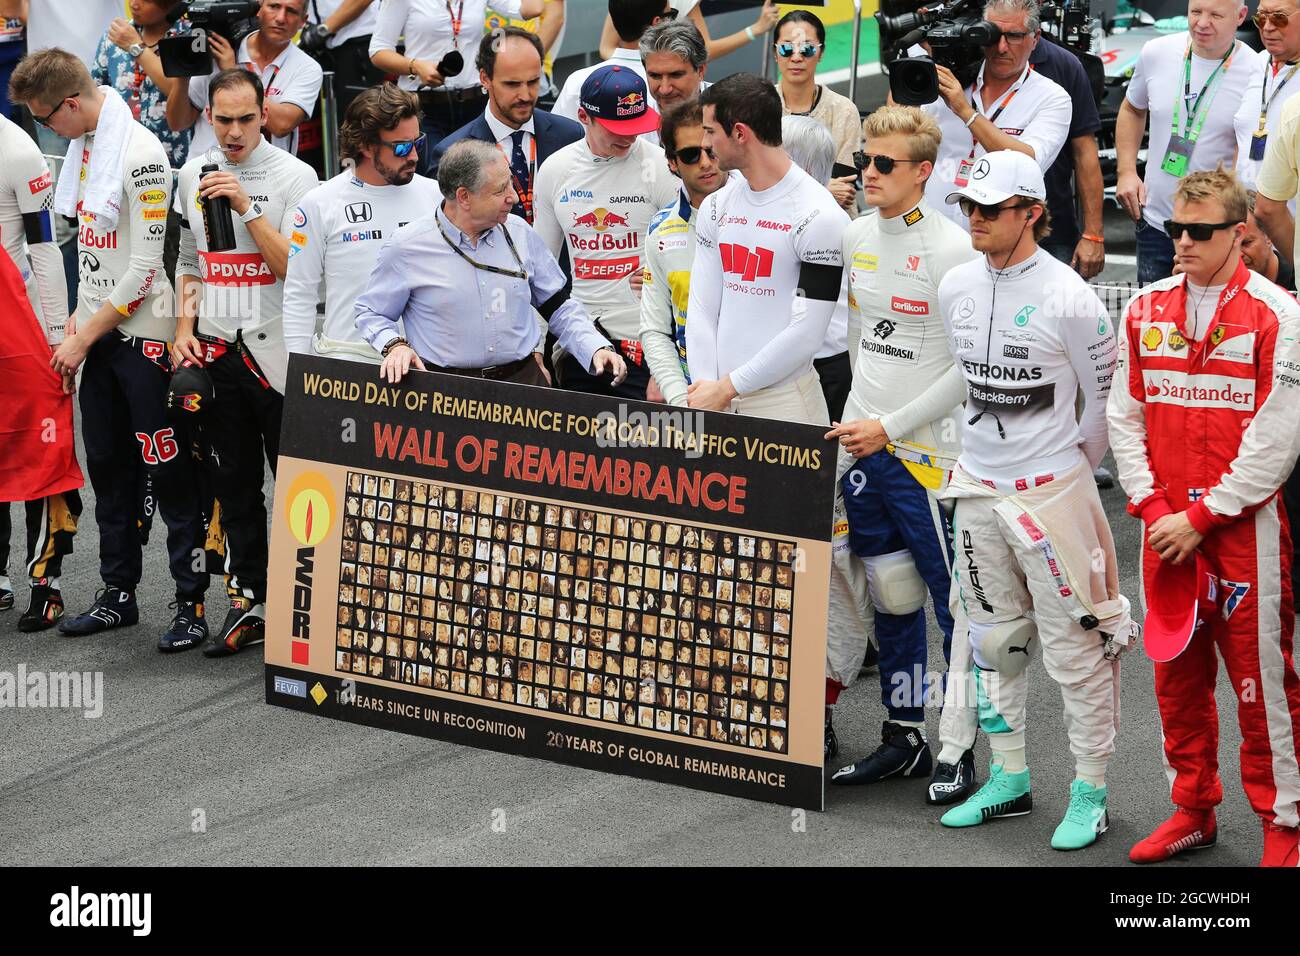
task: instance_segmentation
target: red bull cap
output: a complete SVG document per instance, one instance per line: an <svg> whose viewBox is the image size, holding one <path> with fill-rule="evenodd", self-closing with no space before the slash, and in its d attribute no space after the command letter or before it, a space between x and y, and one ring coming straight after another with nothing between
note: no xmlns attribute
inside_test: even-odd
<svg viewBox="0 0 1300 956"><path fill-rule="evenodd" d="M659 130L659 114L650 106L646 84L643 78L631 69L616 65L604 65L593 71L583 82L580 91L580 105L590 117L611 132L622 135L636 135Z"/></svg>
<svg viewBox="0 0 1300 956"><path fill-rule="evenodd" d="M1196 631L1216 613L1219 605L1219 580L1206 558L1198 551L1193 558L1177 565L1161 560L1147 584L1147 612L1143 628L1143 644L1149 657L1154 661L1163 663L1175 659L1186 649Z"/></svg>

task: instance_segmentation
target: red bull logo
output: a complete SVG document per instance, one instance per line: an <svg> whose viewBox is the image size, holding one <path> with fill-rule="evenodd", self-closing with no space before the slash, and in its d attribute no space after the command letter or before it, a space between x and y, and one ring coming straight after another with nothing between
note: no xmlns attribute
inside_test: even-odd
<svg viewBox="0 0 1300 956"><path fill-rule="evenodd" d="M591 212L575 216L573 228L582 227L594 228L597 232L602 232L613 226L628 226L628 218L601 207L599 207Z"/></svg>
<svg viewBox="0 0 1300 956"><path fill-rule="evenodd" d="M633 91L618 98L616 102L616 117L626 117L639 116L644 113L646 106L644 97L641 93Z"/></svg>

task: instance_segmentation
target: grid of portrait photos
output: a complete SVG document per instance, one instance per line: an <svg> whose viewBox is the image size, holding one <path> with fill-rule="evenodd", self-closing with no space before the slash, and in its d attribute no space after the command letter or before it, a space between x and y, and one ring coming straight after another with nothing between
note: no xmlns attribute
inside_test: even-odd
<svg viewBox="0 0 1300 956"><path fill-rule="evenodd" d="M776 539L432 483L349 472L345 499L337 624L336 670L482 699L769 752L787 752L795 543Z"/></svg>

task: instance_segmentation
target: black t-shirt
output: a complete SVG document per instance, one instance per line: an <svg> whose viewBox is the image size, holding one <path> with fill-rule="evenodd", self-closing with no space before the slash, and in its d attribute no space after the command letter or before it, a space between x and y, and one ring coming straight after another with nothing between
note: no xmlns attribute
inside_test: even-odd
<svg viewBox="0 0 1300 956"><path fill-rule="evenodd" d="M1091 84L1079 59L1070 51L1041 37L1029 61L1036 71L1064 88L1071 98L1073 110L1067 141L1045 175L1048 208L1051 215L1053 239L1077 243L1080 231L1075 212L1074 193L1072 186L1073 158L1071 140L1077 137L1096 133L1102 127Z"/></svg>

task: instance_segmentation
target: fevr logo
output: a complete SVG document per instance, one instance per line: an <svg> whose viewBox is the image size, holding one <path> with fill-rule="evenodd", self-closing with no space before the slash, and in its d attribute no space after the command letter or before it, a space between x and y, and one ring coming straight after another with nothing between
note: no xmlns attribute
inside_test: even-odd
<svg viewBox="0 0 1300 956"><path fill-rule="evenodd" d="M730 243L720 243L719 246L724 272L739 275L742 281L753 281L757 278L770 278L774 254L772 250L756 246L752 251L746 246Z"/></svg>
<svg viewBox="0 0 1300 956"><path fill-rule="evenodd" d="M367 202L350 203L345 206L345 215L349 223L353 224L370 221L372 217L372 206Z"/></svg>

